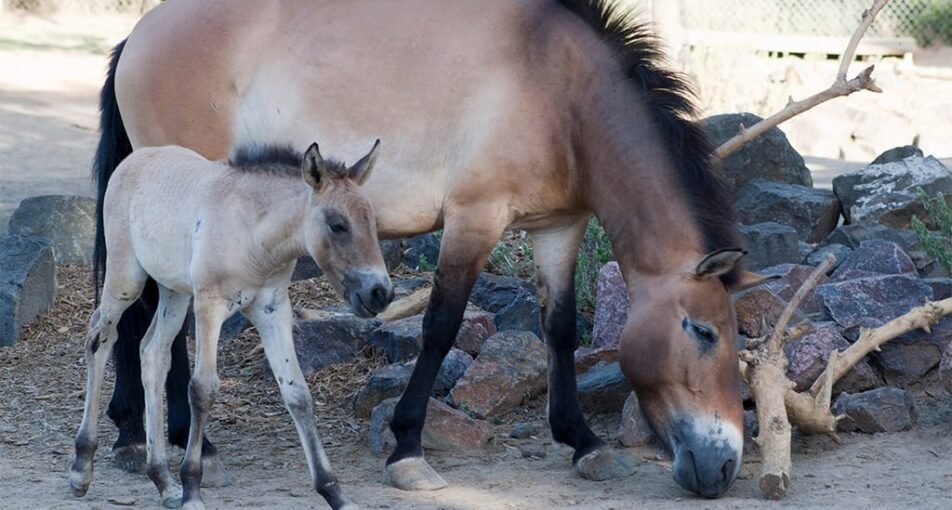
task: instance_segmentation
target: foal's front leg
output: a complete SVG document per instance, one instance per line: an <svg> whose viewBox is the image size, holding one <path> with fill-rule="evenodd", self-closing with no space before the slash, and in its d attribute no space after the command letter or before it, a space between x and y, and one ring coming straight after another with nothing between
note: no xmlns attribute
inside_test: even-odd
<svg viewBox="0 0 952 510"><path fill-rule="evenodd" d="M332 470L321 443L313 410L313 400L298 363L292 337L292 324L293 316L286 287L259 292L258 297L246 313L258 331L262 339L266 355L286 406L294 422L305 452L313 485L333 509L356 509L343 492Z"/></svg>

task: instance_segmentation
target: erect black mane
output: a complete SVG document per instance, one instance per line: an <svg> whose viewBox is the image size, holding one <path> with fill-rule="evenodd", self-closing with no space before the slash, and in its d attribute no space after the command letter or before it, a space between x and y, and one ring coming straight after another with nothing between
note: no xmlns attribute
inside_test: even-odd
<svg viewBox="0 0 952 510"><path fill-rule="evenodd" d="M739 245L731 190L711 171L713 148L707 136L695 121L698 116L693 88L683 75L664 67L665 59L659 41L647 25L632 21L631 13L609 0L558 0L560 4L586 23L600 35L604 42L614 48L617 58L627 77L641 93L650 113L655 127L661 134L689 202L694 218L704 238L707 252ZM733 278L733 274L724 280L729 284Z"/></svg>
<svg viewBox="0 0 952 510"><path fill-rule="evenodd" d="M234 149L228 161L228 165L241 172L262 174L300 178L303 154L297 151L287 144L252 145L241 145ZM328 158L324 158L328 168L333 172L341 172L346 169L342 162Z"/></svg>

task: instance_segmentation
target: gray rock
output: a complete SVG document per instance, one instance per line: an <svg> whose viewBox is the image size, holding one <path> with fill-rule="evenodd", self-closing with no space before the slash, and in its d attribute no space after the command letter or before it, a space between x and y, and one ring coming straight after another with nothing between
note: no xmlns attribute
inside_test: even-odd
<svg viewBox="0 0 952 510"><path fill-rule="evenodd" d="M520 445L518 448L523 458L532 459L543 459L546 455L545 446L541 444L531 444L529 445Z"/></svg>
<svg viewBox="0 0 952 510"><path fill-rule="evenodd" d="M403 242L403 252L402 259L405 266L412 270L431 270L436 267L440 250L441 243L434 233L429 233L405 239Z"/></svg>
<svg viewBox="0 0 952 510"><path fill-rule="evenodd" d="M751 451L759 448L753 439L759 434L759 425L757 419L757 415L755 410L745 410L743 414L744 424L744 451Z"/></svg>
<svg viewBox="0 0 952 510"><path fill-rule="evenodd" d="M510 431L509 437L516 439L526 439L532 436L538 435L542 428L538 423L528 422L517 423Z"/></svg>
<svg viewBox="0 0 952 510"><path fill-rule="evenodd" d="M843 393L835 402L832 410L835 415L845 414L846 418L839 422L837 429L848 432L857 431L866 433L887 432L896 432L909 429L916 423L918 416L913 397L906 391L897 388L883 387L856 394Z"/></svg>
<svg viewBox="0 0 952 510"><path fill-rule="evenodd" d="M796 185L758 180L751 180L738 191L735 206L739 219L743 224L750 225L767 222L773 222L793 227L798 233L798 238L802 241L813 243L819 242L838 225L841 205L832 191Z"/></svg>
<svg viewBox="0 0 952 510"><path fill-rule="evenodd" d="M386 355L388 362L393 363L413 359L419 354L422 343L422 329L423 315L417 315L393 321L383 323L369 335L369 344L377 351L382 352Z"/></svg>
<svg viewBox="0 0 952 510"><path fill-rule="evenodd" d="M747 144L724 160L722 166L726 179L735 189L739 189L750 180L757 179L807 186L812 186L812 178L809 170L805 165L803 159L791 145L782 131L775 127ZM711 139L715 148L739 133L742 128L751 126L763 119L750 113L716 115L703 120L701 125Z"/></svg>
<svg viewBox="0 0 952 510"><path fill-rule="evenodd" d="M606 264L600 269L596 284L596 303L592 336L592 345L596 347L617 346L629 313L630 303L626 285L617 262L612 261Z"/></svg>
<svg viewBox="0 0 952 510"><path fill-rule="evenodd" d="M488 422L471 418L461 411L454 409L435 399L430 398L426 410L427 418L421 434L422 447L429 449L449 451L478 449L487 445L494 435L494 427ZM369 429L368 444L373 452L379 454L392 449L395 444L395 440L389 428L398 399L393 398L384 401L373 409Z"/></svg>
<svg viewBox="0 0 952 510"><path fill-rule="evenodd" d="M925 212L918 195L919 187L930 197L934 197L937 193L952 194L952 173L933 156L925 157L912 157L889 163L872 165L856 171L837 176L833 181L833 189L843 205L844 215L848 223L879 223L898 228L909 228L912 215L924 216Z"/></svg>
<svg viewBox="0 0 952 510"><path fill-rule="evenodd" d="M932 290L932 300L942 300L952 296L952 278L946 277L941 277L939 278L931 278L923 279L923 283L929 286Z"/></svg>
<svg viewBox="0 0 952 510"><path fill-rule="evenodd" d="M942 354L952 339L952 319L945 318L933 326L930 333L918 330L906 334L893 339L882 346L880 352L874 352L872 356L877 365L881 368L884 378L889 385L903 387L909 387L918 383L934 368L940 364Z"/></svg>
<svg viewBox="0 0 952 510"><path fill-rule="evenodd" d="M920 245L918 237L912 230L893 228L878 224L854 224L850 225L840 225L823 240L822 245L841 244L855 250L863 241L877 239L895 242L907 252L918 249Z"/></svg>
<svg viewBox="0 0 952 510"><path fill-rule="evenodd" d="M897 162L910 157L923 157L923 152L917 147L910 145L895 147L884 152L878 156L872 161L871 165L876 165Z"/></svg>
<svg viewBox="0 0 952 510"><path fill-rule="evenodd" d="M62 195L48 195L28 198L22 201L9 220L8 233L26 236L40 236L48 238L53 242L54 257L58 265L70 264L87 265L92 264L92 255L95 239L95 217L96 203L94 199L86 197Z"/></svg>
<svg viewBox="0 0 952 510"><path fill-rule="evenodd" d="M437 375L433 390L436 394L445 394L449 392L474 362L474 358L464 351L457 349L451 349L444 360Z"/></svg>
<svg viewBox="0 0 952 510"><path fill-rule="evenodd" d="M392 277L391 280L394 290L395 300L409 295L421 288L429 285L429 281L425 278L418 277L406 278Z"/></svg>
<svg viewBox="0 0 952 510"><path fill-rule="evenodd" d="M815 267L821 264L826 258L829 253L835 257L835 261L829 272L830 273L836 270L839 266L849 255L852 251L852 249L844 245L836 243L831 243L817 248L810 253L804 260L804 264Z"/></svg>
<svg viewBox="0 0 952 510"><path fill-rule="evenodd" d="M388 272L392 272L398 268L402 260L403 253L403 249L401 240L391 240L380 240L379 243L382 255Z"/></svg>
<svg viewBox="0 0 952 510"><path fill-rule="evenodd" d="M314 260L310 255L304 255L306 256L299 257L296 263L295 268L292 274L292 281L299 281L319 277L323 275L323 272Z"/></svg>
<svg viewBox="0 0 952 510"><path fill-rule="evenodd" d="M539 306L534 287L530 284L519 279L494 275L486 273L481 273L468 300L476 306L495 315L494 322L498 331L529 331L541 338L542 334L541 329Z"/></svg>
<svg viewBox="0 0 952 510"><path fill-rule="evenodd" d="M794 228L770 222L746 226L740 226L739 229L749 253L744 262L750 269L754 270L785 263L797 263L802 259L799 248L797 232Z"/></svg>
<svg viewBox="0 0 952 510"><path fill-rule="evenodd" d="M578 398L582 410L587 413L610 412L617 412L634 389L621 371L619 362L596 365L577 378Z"/></svg>
<svg viewBox="0 0 952 510"><path fill-rule="evenodd" d="M877 274L906 274L917 275L917 270L914 263L898 244L890 241L880 240L868 240L862 242L843 262L831 276L835 280L844 280L843 276L849 271L856 271Z"/></svg>
<svg viewBox="0 0 952 510"><path fill-rule="evenodd" d="M649 444L654 438L654 434L642 412L635 392L631 392L624 403L619 428L617 434L617 438L620 443L627 447L643 446Z"/></svg>
<svg viewBox="0 0 952 510"><path fill-rule="evenodd" d="M789 301L813 272L815 268L806 265L790 264L782 264L761 270L757 273L763 276L779 276L779 279L770 281L761 287L775 293L785 301ZM812 315L825 313L815 288L808 292L798 308L803 313ZM826 276L821 276L817 283L822 285L826 280Z"/></svg>
<svg viewBox="0 0 952 510"><path fill-rule="evenodd" d="M520 405L524 398L537 395L544 391L547 385L546 377L547 369L547 351L541 340L530 332L501 331L486 340L477 359L451 391L450 398L457 406L464 407L478 417L492 417Z"/></svg>
<svg viewBox="0 0 952 510"><path fill-rule="evenodd" d="M17 342L22 327L31 322L39 315L49 310L53 303L57 289L56 271L52 241L44 237L9 235L0 239L0 346L10 346Z"/></svg>
<svg viewBox="0 0 952 510"><path fill-rule="evenodd" d="M834 349L842 351L849 347L849 343L843 338L834 322L819 322L814 324L814 331L785 345L785 353L789 361L787 375L796 385L797 391L803 391L809 388L826 367L830 355ZM866 360L861 360L834 385L834 393L846 392L853 393L865 390L877 385L882 381Z"/></svg>
<svg viewBox="0 0 952 510"><path fill-rule="evenodd" d="M362 319L347 314L323 319L296 321L294 331L294 344L301 368L305 375L310 375L330 365L351 360L367 345L370 333L380 325L380 321L375 319Z"/></svg>
<svg viewBox="0 0 952 510"><path fill-rule="evenodd" d="M872 321L871 325L880 325L907 312L914 307L922 304L931 297L931 288L916 277L908 275L880 275L859 278L846 281L826 283L818 286L817 291L826 309L834 321L843 329L855 328L865 320Z"/></svg>
<svg viewBox="0 0 952 510"><path fill-rule="evenodd" d="M357 394L354 401L355 415L359 418L368 418L375 407L385 400L401 396L411 376L412 368L404 364L392 364L376 370L371 373L366 383Z"/></svg>
<svg viewBox="0 0 952 510"><path fill-rule="evenodd" d="M947 392L952 393L952 344L946 346L941 359L939 367L939 377L943 386Z"/></svg>

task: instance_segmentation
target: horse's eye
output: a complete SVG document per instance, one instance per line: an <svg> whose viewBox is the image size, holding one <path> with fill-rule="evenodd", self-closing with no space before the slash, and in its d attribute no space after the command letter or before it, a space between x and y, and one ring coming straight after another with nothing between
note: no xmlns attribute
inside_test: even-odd
<svg viewBox="0 0 952 510"><path fill-rule="evenodd" d="M339 234L346 233L348 230L347 226L341 222L332 222L328 224L330 229L332 233Z"/></svg>
<svg viewBox="0 0 952 510"><path fill-rule="evenodd" d="M696 340L703 343L703 344L710 345L716 344L718 340L717 332L710 326L685 319L683 322L685 329L690 331Z"/></svg>

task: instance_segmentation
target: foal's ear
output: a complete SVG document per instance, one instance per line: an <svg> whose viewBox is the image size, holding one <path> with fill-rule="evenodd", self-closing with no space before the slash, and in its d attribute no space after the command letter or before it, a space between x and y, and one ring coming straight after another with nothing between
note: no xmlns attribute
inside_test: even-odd
<svg viewBox="0 0 952 510"><path fill-rule="evenodd" d="M359 185L362 185L369 177L373 169L377 154L378 148L380 144L380 140L378 138L369 153L347 170L347 176L352 180Z"/></svg>
<svg viewBox="0 0 952 510"><path fill-rule="evenodd" d="M320 187L326 176L326 167L325 162L320 153L318 145L315 141L308 149L305 153L302 162L302 175L307 184L316 190L320 189Z"/></svg>
<svg viewBox="0 0 952 510"><path fill-rule="evenodd" d="M745 250L738 248L726 248L715 251L704 256L697 265L692 274L697 278L706 278L718 276L725 274L733 270L740 258L747 254Z"/></svg>

